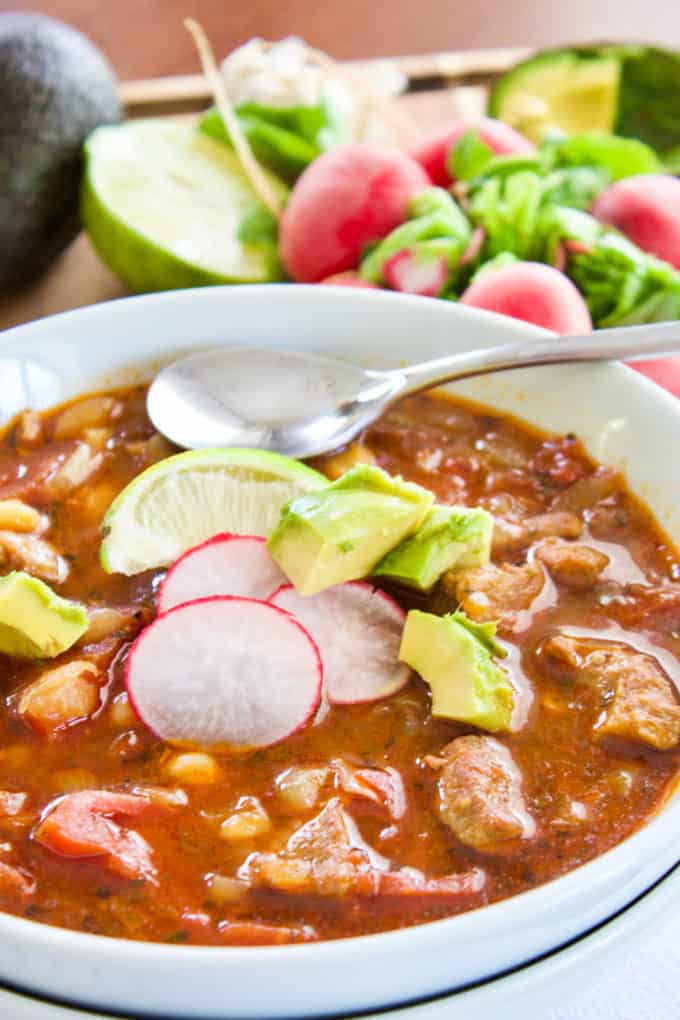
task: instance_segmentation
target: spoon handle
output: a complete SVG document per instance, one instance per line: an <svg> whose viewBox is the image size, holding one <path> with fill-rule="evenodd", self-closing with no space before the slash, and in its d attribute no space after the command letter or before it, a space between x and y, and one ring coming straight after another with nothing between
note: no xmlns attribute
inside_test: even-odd
<svg viewBox="0 0 680 1020"><path fill-rule="evenodd" d="M619 359L634 360L680 354L680 321L599 330L583 335L550 336L528 339L505 345L465 352L400 369L400 374L405 383L399 395L401 396L450 381L516 368L572 362L586 362Z"/></svg>

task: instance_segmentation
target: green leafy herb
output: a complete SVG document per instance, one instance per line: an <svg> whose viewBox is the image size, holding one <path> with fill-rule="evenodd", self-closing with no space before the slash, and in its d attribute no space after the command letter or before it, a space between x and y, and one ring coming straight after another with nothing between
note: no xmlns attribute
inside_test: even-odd
<svg viewBox="0 0 680 1020"><path fill-rule="evenodd" d="M383 267L386 261L399 252L405 250L417 250L424 256L444 255L452 269L469 243L471 232L470 225L465 215L450 195L442 188L429 188L418 194L411 202L410 213L412 217L396 228L366 254L360 265L360 273L363 279L378 283L383 281ZM433 242L425 247L421 242Z"/></svg>
<svg viewBox="0 0 680 1020"><path fill-rule="evenodd" d="M336 134L336 127L331 124L325 106L310 107L276 108L248 102L238 107L236 112L242 128L258 160L290 183L294 181L300 174L323 150ZM199 123L199 130L225 144L231 145L230 137L218 111L213 108L206 112Z"/></svg>
<svg viewBox="0 0 680 1020"><path fill-rule="evenodd" d="M494 157L493 150L483 142L475 130L469 130L458 139L452 147L447 157L446 163L447 169L454 179L465 181L477 177Z"/></svg>
<svg viewBox="0 0 680 1020"><path fill-rule="evenodd" d="M448 615L451 619L455 620L458 624L462 626L487 648L491 654L504 659L508 654L506 649L495 640L495 636L498 625L498 621L489 621L484 623L474 622L464 611L460 610Z"/></svg>
<svg viewBox="0 0 680 1020"><path fill-rule="evenodd" d="M553 153L556 165L590 168L599 168L607 171L610 180L614 181L633 175L655 172L661 170L661 163L655 151L648 145L634 138L626 138L604 132L593 131L568 137L553 143L546 143L545 149Z"/></svg>
<svg viewBox="0 0 680 1020"><path fill-rule="evenodd" d="M237 236L241 242L251 244L263 244L270 243L276 245L278 238L278 222L271 212L263 206L254 206L244 216L239 225Z"/></svg>

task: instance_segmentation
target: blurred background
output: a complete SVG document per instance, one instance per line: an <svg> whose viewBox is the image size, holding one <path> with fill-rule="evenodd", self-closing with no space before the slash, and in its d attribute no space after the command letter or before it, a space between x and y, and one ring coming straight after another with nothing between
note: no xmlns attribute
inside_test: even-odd
<svg viewBox="0 0 680 1020"><path fill-rule="evenodd" d="M672 45L680 40L680 2L676 0L480 0L373 0L370 4L363 0L286 0L250 0L240 3L218 0L112 0L0 0L0 11L19 10L40 11L80 27L108 56L120 78L127 79L196 72L197 60L190 39L182 27L182 19L189 15L203 22L217 54L223 55L256 34L271 39L294 34L339 58L360 57L508 46L541 46L582 41L632 40Z"/></svg>

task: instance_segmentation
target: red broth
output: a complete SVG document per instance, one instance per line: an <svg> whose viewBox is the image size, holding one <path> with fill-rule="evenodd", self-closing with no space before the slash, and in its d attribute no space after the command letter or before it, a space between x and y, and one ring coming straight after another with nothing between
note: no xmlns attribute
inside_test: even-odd
<svg viewBox="0 0 680 1020"><path fill-rule="evenodd" d="M98 559L101 519L115 495L146 466L173 451L154 433L145 413L145 389L116 391L102 406L82 400L39 416L25 414L10 426L0 444L0 499L19 499L43 515L42 549L19 549L0 532L2 572L17 567L46 576L60 594L120 615L99 617L101 633L50 663L1 658L3 701L0 711L0 908L20 916L87 932L143 940L220 944L259 944L334 938L393 929L455 914L533 888L590 860L629 836L663 805L677 779L680 755L671 720L659 747L624 731L601 733L621 678L610 660L604 678L597 671L603 652L623 648L623 673L645 662L674 693L680 677L680 567L674 550L620 476L591 462L574 436L545 435L507 416L447 397L421 396L402 403L339 458L320 459L315 466L336 474L359 457L428 487L440 502L484 506L498 519L493 556L495 567L543 570L543 591L518 615L519 595L495 580L490 591L509 620L499 633L510 654L505 663L520 697L519 729L493 738L511 753L533 832L489 847L447 825L441 807L442 752L476 730L431 716L429 690L416 675L398 695L372 704L337 707L279 746L239 756L216 753L206 774L176 761L181 752L158 741L134 716L123 691L123 668L129 643L152 616L160 571L129 578L104 574ZM123 874L106 855L64 856L36 839L41 818L58 797L86 790L155 798L155 809L133 817L115 813L103 819L108 831L138 836L147 846L151 871ZM255 854L286 863L286 842L328 805L352 821L354 848L339 867L334 848L314 852L269 884L249 880L242 867ZM53 725L39 702L27 715L25 692L50 671L71 662L94 664L97 695L78 717ZM484 616L484 595L462 591L455 578L445 578L430 597L389 589L402 604L444 613L463 603ZM350 781L367 768L404 787L405 811L375 788ZM227 823L245 810L260 819L249 834ZM79 447L80 473L63 468ZM574 546L587 546L591 553L572 562ZM156 790L181 792L168 805ZM381 869L398 878L374 880ZM62 566L44 562L50 550ZM49 572L68 573L60 583ZM466 782L464 759L457 774Z"/></svg>

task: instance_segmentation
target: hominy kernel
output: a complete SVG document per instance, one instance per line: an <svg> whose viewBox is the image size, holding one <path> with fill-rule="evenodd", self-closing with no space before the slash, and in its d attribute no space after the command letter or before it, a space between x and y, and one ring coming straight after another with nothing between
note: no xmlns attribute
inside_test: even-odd
<svg viewBox="0 0 680 1020"><path fill-rule="evenodd" d="M180 782L192 785L210 784L219 780L222 774L216 759L210 754L203 752L184 752L173 757L166 766L167 773Z"/></svg>
<svg viewBox="0 0 680 1020"><path fill-rule="evenodd" d="M271 822L267 813L257 798L249 797L242 797L237 804L235 812L223 820L220 829L220 838L232 842L258 838L268 833L271 828Z"/></svg>
<svg viewBox="0 0 680 1020"><path fill-rule="evenodd" d="M57 770L50 776L50 784L55 790L65 793L97 787L97 780L94 774L87 769L74 767Z"/></svg>
<svg viewBox="0 0 680 1020"><path fill-rule="evenodd" d="M17 499L0 500L0 529L25 533L37 531L41 525L41 515L37 510Z"/></svg>
<svg viewBox="0 0 680 1020"><path fill-rule="evenodd" d="M125 730L133 727L139 722L133 709L125 692L121 692L114 699L109 708L108 712L109 720L113 726Z"/></svg>
<svg viewBox="0 0 680 1020"><path fill-rule="evenodd" d="M207 880L210 900L219 905L237 902L245 897L248 892L248 884L241 880L217 874L213 874Z"/></svg>

